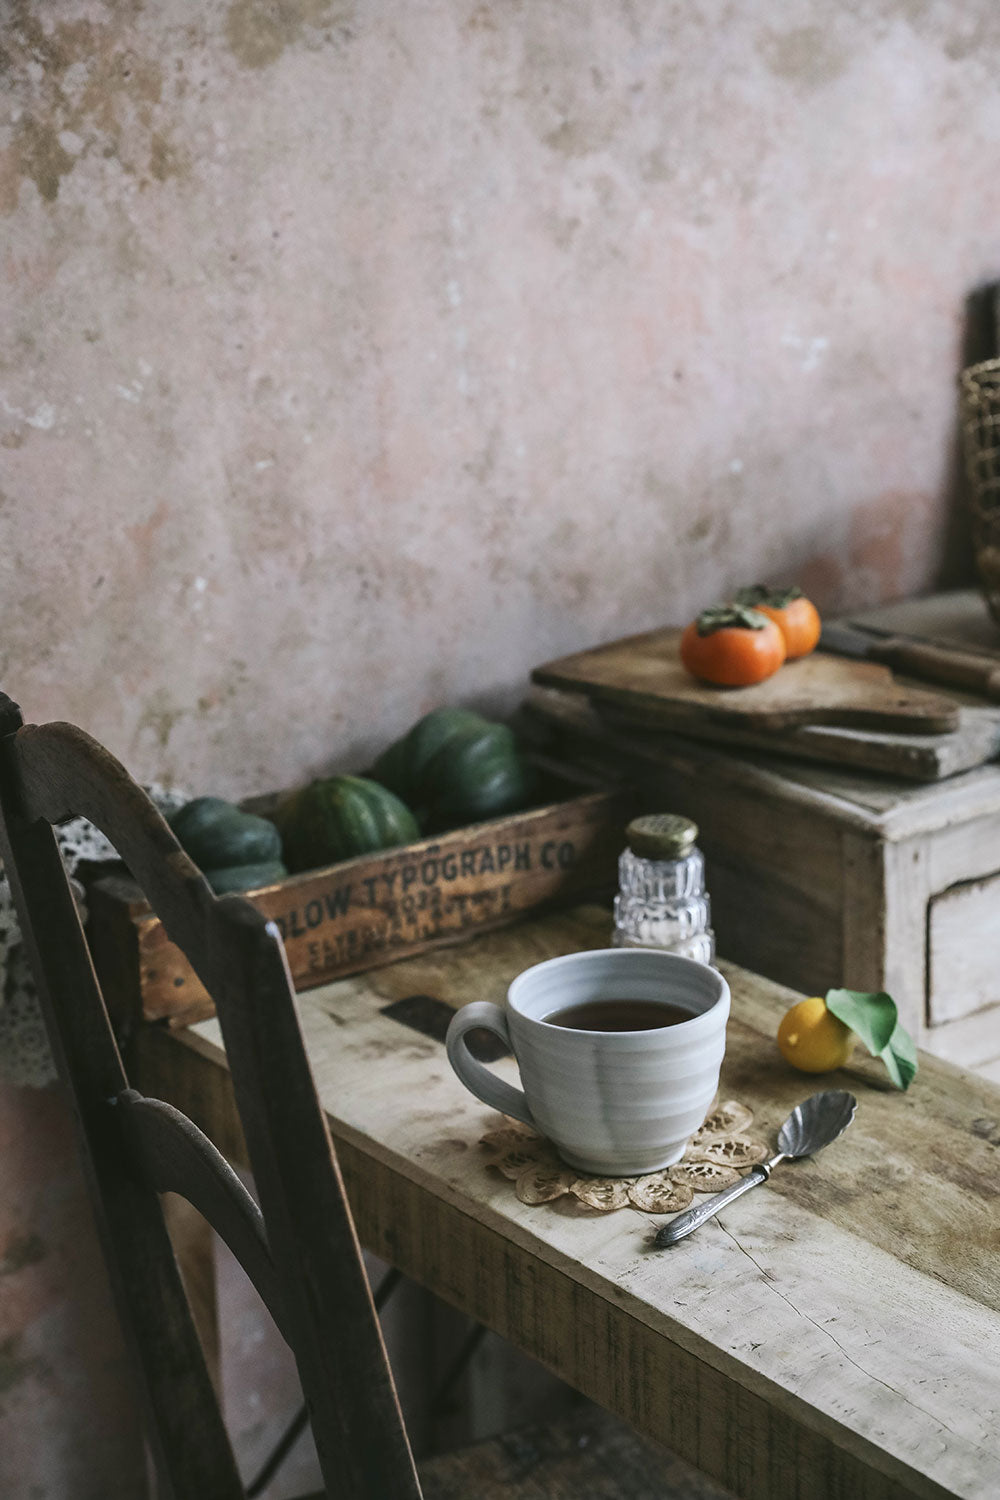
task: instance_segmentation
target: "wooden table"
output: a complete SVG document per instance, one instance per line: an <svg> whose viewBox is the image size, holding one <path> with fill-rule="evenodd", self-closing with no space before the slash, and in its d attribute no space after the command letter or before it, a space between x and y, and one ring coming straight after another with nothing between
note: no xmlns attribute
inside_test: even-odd
<svg viewBox="0 0 1000 1500"><path fill-rule="evenodd" d="M724 964L734 995L721 1091L755 1109L753 1132L771 1140L788 1109L817 1086L850 1087L859 1097L858 1117L844 1138L814 1160L781 1167L773 1179L669 1252L649 1252L654 1219L630 1208L599 1217L560 1202L531 1208L517 1202L510 1182L485 1167L477 1139L498 1118L466 1092L451 1073L441 1043L382 1013L392 1001L423 994L456 1006L474 998L501 999L512 976L531 963L562 952L607 945L608 912L584 908L501 930L464 947L440 950L300 995L301 1019L319 1088L332 1127L363 1244L450 1303L494 1329L580 1390L743 1495L768 1500L896 1500L903 1495L1000 1497L1000 1088L927 1056L908 1095L889 1089L880 1066L865 1056L839 1073L813 1081L784 1065L772 1041L777 1020L794 996L771 982ZM137 1083L183 1106L238 1161L241 1144L216 1023L206 1021L186 1031L144 1027L137 1044Z"/></svg>

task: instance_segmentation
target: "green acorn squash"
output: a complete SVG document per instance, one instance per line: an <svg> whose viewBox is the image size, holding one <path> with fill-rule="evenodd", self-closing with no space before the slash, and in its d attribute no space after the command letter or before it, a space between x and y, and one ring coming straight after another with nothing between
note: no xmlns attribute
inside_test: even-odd
<svg viewBox="0 0 1000 1500"><path fill-rule="evenodd" d="M478 725L471 724L451 735L429 759L424 767L414 801L418 818L425 831L434 832L484 820L524 807L530 800L533 788L532 772L520 756L513 733L507 725L483 721Z"/></svg>
<svg viewBox="0 0 1000 1500"><path fill-rule="evenodd" d="M195 863L204 871L280 861L282 853L280 834L270 820L246 812L221 798L205 796L187 802L167 820L176 838Z"/></svg>
<svg viewBox="0 0 1000 1500"><path fill-rule="evenodd" d="M483 729L489 722L473 711L459 707L442 706L426 714L399 740L390 746L379 758L371 772L373 779L388 787L411 806L419 799L425 773L429 762L452 738L473 728Z"/></svg>
<svg viewBox="0 0 1000 1500"><path fill-rule="evenodd" d="M412 813L394 792L370 779L347 775L317 780L294 794L275 811L274 818L281 835L286 865L293 874L364 854L419 840L420 830Z"/></svg>
<svg viewBox="0 0 1000 1500"><path fill-rule="evenodd" d="M208 870L204 872L210 886L217 895L233 892L243 892L258 889L275 884L288 877L288 870L282 861L267 861L258 863Z"/></svg>

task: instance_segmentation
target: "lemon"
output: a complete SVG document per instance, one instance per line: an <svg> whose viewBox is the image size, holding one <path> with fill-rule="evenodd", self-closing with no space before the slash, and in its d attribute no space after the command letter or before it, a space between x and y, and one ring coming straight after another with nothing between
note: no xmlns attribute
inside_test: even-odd
<svg viewBox="0 0 1000 1500"><path fill-rule="evenodd" d="M779 1024L777 1035L778 1046L784 1058L800 1071L819 1073L835 1070L845 1064L851 1052L854 1036L850 1029L827 1009L825 1000L821 997L810 997L795 1004L786 1013Z"/></svg>

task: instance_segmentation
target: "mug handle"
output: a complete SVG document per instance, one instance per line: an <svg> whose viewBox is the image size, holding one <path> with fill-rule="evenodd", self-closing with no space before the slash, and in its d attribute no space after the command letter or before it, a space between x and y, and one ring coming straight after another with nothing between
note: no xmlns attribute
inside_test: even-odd
<svg viewBox="0 0 1000 1500"><path fill-rule="evenodd" d="M538 1128L531 1114L523 1091L498 1078L470 1053L465 1038L466 1033L475 1029L486 1029L500 1038L509 1049L511 1045L506 1016L502 1008L491 1002L480 1001L467 1004L455 1013L449 1025L446 1037L447 1055L453 1069L461 1082L477 1097L487 1104L533 1128Z"/></svg>

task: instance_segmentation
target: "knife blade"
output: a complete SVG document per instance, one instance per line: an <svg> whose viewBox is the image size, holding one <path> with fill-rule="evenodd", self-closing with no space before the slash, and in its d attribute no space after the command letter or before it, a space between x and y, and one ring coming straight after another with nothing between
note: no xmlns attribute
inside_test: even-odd
<svg viewBox="0 0 1000 1500"><path fill-rule="evenodd" d="M819 647L834 654L877 662L921 680L974 692L1000 703L1000 667L989 659L969 652L944 648L894 635L872 635L847 625L823 623Z"/></svg>

